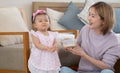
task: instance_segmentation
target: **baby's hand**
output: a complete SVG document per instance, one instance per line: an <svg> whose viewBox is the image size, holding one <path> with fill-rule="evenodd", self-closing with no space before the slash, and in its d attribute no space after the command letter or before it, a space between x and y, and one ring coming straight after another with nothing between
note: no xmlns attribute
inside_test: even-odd
<svg viewBox="0 0 120 73"><path fill-rule="evenodd" d="M52 49L51 47L49 51L51 52L55 52L57 50L57 46L53 46Z"/></svg>

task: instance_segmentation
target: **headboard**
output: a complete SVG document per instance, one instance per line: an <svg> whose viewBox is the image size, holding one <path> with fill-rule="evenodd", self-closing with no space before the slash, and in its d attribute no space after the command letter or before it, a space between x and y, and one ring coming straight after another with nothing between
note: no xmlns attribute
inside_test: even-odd
<svg viewBox="0 0 120 73"><path fill-rule="evenodd" d="M32 5L32 12L37 11L35 10L41 9L52 8L52 9L64 12L66 9L69 3L65 2L67 3L63 2L33 2ZM83 7L85 5L82 3L74 3L79 7Z"/></svg>
<svg viewBox="0 0 120 73"><path fill-rule="evenodd" d="M39 9L43 9L50 8L60 11L63 11L63 13L66 9L69 3L67 2L32 2L32 12L34 12ZM110 3L111 6L115 8L120 8L120 4L118 3ZM78 3L74 3L75 5L81 8L82 7L84 7L84 3L80 3L76 2Z"/></svg>

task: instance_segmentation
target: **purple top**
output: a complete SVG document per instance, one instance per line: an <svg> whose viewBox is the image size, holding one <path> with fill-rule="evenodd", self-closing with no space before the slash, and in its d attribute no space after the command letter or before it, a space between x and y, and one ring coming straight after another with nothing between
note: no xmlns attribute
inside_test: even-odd
<svg viewBox="0 0 120 73"><path fill-rule="evenodd" d="M96 34L93 29L89 28L89 25L85 25L87 26L84 26L80 32L80 35L78 36L78 40L77 42L86 53L90 56L98 60L102 60L104 62L112 69L118 58L120 58L120 43L118 41L117 37L116 37L114 32L111 31L111 32L105 35L100 34ZM83 73L100 73L101 69L92 64L92 63L81 57L79 64L79 67L78 72Z"/></svg>

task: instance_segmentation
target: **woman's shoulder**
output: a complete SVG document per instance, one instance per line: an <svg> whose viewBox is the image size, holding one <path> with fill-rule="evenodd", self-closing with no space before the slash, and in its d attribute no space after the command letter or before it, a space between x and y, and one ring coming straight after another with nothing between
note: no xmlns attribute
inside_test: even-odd
<svg viewBox="0 0 120 73"><path fill-rule="evenodd" d="M80 31L80 33L87 32L91 31L90 30L89 25L85 25L85 27L84 25Z"/></svg>
<svg viewBox="0 0 120 73"><path fill-rule="evenodd" d="M112 39L109 41L116 43L114 42L118 43L120 40L120 38L119 40L116 34L117 33L112 32L111 32L109 37Z"/></svg>
<svg viewBox="0 0 120 73"><path fill-rule="evenodd" d="M82 27L81 31L84 30L89 30L89 28L90 30L89 25L86 25Z"/></svg>

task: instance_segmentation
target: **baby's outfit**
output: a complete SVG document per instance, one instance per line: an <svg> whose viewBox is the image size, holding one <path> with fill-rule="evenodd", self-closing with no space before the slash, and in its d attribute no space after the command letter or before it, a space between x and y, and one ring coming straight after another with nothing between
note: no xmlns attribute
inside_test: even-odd
<svg viewBox="0 0 120 73"><path fill-rule="evenodd" d="M34 44L32 42L32 45L30 57L28 63L29 71L30 69L31 73L59 73L60 67L61 66L57 51L53 52L48 52L50 51L43 50L36 48ZM50 36L46 36L41 33L42 32L36 31L31 30L31 35L35 36L35 37L39 38L40 43L46 46L51 47L53 46L54 41L56 38L58 34L59 33L55 32L48 31L49 35Z"/></svg>

